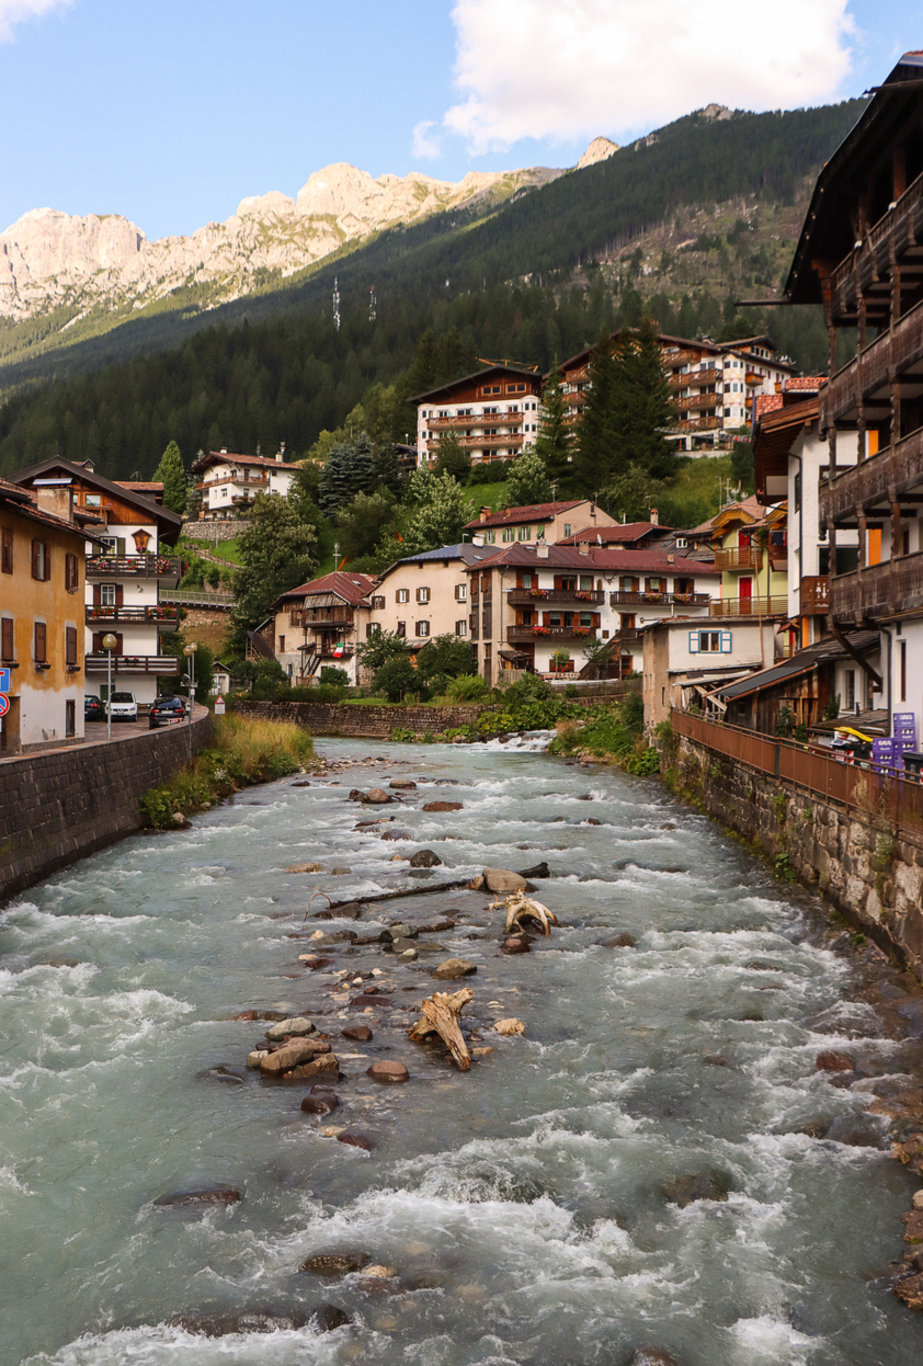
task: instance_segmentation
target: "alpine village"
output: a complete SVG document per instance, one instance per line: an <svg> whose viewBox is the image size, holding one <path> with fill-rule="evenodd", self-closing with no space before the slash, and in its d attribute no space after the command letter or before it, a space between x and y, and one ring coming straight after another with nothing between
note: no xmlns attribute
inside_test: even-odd
<svg viewBox="0 0 923 1366"><path fill-rule="evenodd" d="M419 746L413 774L426 768L429 745L516 747L533 733L572 766L618 765L647 794L656 784L759 854L777 881L819 901L850 943L897 970L912 1002L923 970L923 52L907 52L866 100L793 114L749 115L710 105L626 149L598 138L576 169L520 171L466 199L396 202L315 259L298 254L243 281L240 267L145 275L141 258L100 272L85 260L67 274L70 224L30 215L0 235L0 803L0 895L5 901L146 825L177 833L240 786L312 766L306 758L204 790L189 776L234 718L294 724L304 734ZM904 1306L923 1309L923 1196L918 1191L892 1289ZM506 896L508 935L552 934L553 918L521 876L491 888ZM423 1013L456 1060L471 1066L457 992ZM923 1176L923 1101L892 1140L896 1157ZM115 238L119 221L82 220L80 249ZM848 1050L819 1055L818 1069L853 1076ZM372 811L394 798L377 788L349 794ZM266 1044L255 1065L267 1074L283 1053ZM42 251L56 233L53 271Z"/></svg>

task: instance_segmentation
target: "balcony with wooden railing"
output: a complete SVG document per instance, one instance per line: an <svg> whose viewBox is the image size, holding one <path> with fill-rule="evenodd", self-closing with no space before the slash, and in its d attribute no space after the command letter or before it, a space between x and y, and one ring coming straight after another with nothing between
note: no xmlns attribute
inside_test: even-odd
<svg viewBox="0 0 923 1366"><path fill-rule="evenodd" d="M715 568L724 572L729 572L758 569L762 567L762 548L756 545L725 548L716 548L714 555L714 562Z"/></svg>
<svg viewBox="0 0 923 1366"><path fill-rule="evenodd" d="M457 416L434 418L430 419L428 425L432 430L449 429L456 427L479 428L502 426L516 427L521 426L524 415L522 411L516 410L510 410L493 413L479 413L462 416Z"/></svg>
<svg viewBox="0 0 923 1366"><path fill-rule="evenodd" d="M702 358L701 352L690 350L680 350L673 352L664 352L663 357L663 363L668 369L675 370L685 365L697 364Z"/></svg>
<svg viewBox="0 0 923 1366"><path fill-rule="evenodd" d="M504 434L465 435L458 438L459 444L463 449L476 449L510 447L519 447L523 445L524 438L522 433L511 432ZM427 451L437 451L439 447L439 441L428 440L427 445Z"/></svg>
<svg viewBox="0 0 923 1366"><path fill-rule="evenodd" d="M801 613L805 615L820 615L829 612L830 584L829 576L824 576L806 576L801 579L799 599Z"/></svg>
<svg viewBox="0 0 923 1366"><path fill-rule="evenodd" d="M835 620L858 624L867 619L873 620L902 613L917 612L923 607L923 551L832 578L830 584L830 611Z"/></svg>
<svg viewBox="0 0 923 1366"><path fill-rule="evenodd" d="M85 621L87 625L113 623L122 625L155 624L158 630L176 630L180 622L180 610L177 605L155 604L136 606L116 606L94 604L86 606Z"/></svg>
<svg viewBox="0 0 923 1366"><path fill-rule="evenodd" d="M857 465L839 469L835 477L820 484L820 519L822 523L832 520L835 524L844 520L854 521L858 509L890 502L890 489L898 494L923 491L923 427L911 433L893 446L886 447Z"/></svg>
<svg viewBox="0 0 923 1366"><path fill-rule="evenodd" d="M863 398L878 390L889 390L892 375L899 377L923 357L923 300L906 313L896 324L869 343L853 360L839 370L821 391L821 427L830 426L847 414L854 415Z"/></svg>
<svg viewBox="0 0 923 1366"><path fill-rule="evenodd" d="M88 578L99 578L117 579L127 577L152 577L164 581L172 580L173 588L178 584L182 571L181 560L177 557L148 554L146 555L119 555L89 556L86 561L86 574Z"/></svg>
<svg viewBox="0 0 923 1366"><path fill-rule="evenodd" d="M760 595L751 597L736 597L712 600L709 609L709 616L718 617L745 616L785 616L787 612L787 598L782 596L773 596Z"/></svg>
<svg viewBox="0 0 923 1366"><path fill-rule="evenodd" d="M723 380L723 371L715 368L691 371L683 373L672 374L669 380L670 387L674 389L685 388L694 388L709 384L717 384Z"/></svg>
<svg viewBox="0 0 923 1366"><path fill-rule="evenodd" d="M687 411L694 412L712 410L723 405L723 396L715 393L707 393L693 396L681 396L676 399L677 408L681 411Z"/></svg>
<svg viewBox="0 0 923 1366"><path fill-rule="evenodd" d="M514 588L507 593L507 601L514 606L532 606L542 603L569 603L580 602L598 605L605 602L605 593L601 591L572 588Z"/></svg>
<svg viewBox="0 0 923 1366"><path fill-rule="evenodd" d="M851 252L832 272L830 278L832 307L834 320L850 320L857 314L859 297L867 294L882 281L890 279L893 259L898 262L923 239L923 175L919 175L900 198L867 233L860 246Z"/></svg>
<svg viewBox="0 0 923 1366"><path fill-rule="evenodd" d="M709 594L698 592L663 592L639 590L635 591L616 590L609 595L610 606L615 608L641 606L660 605L702 606L708 604L711 599Z"/></svg>
<svg viewBox="0 0 923 1366"><path fill-rule="evenodd" d="M532 643L541 639L562 640L587 639L593 640L597 638L598 630L594 627L582 627L578 625L564 626L546 626L537 624L513 626L507 628L507 643L512 644Z"/></svg>
<svg viewBox="0 0 923 1366"><path fill-rule="evenodd" d="M289 613L289 624L295 628L316 629L331 629L352 628L354 624L354 612L347 608L292 608Z"/></svg>
<svg viewBox="0 0 923 1366"><path fill-rule="evenodd" d="M679 433L691 433L715 431L720 428L722 420L716 416L714 417L709 416L692 419L682 419L671 429Z"/></svg>
<svg viewBox="0 0 923 1366"><path fill-rule="evenodd" d="M113 653L111 662L113 675L152 675L173 676L178 674L180 661L174 656L161 656L117 655ZM86 659L86 674L107 675L109 667L109 654L104 652L99 654L87 654Z"/></svg>

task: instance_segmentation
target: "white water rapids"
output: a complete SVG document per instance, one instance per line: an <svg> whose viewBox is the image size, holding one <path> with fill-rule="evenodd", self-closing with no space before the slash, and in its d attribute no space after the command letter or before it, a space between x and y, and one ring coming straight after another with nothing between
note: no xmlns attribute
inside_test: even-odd
<svg viewBox="0 0 923 1366"><path fill-rule="evenodd" d="M499 745L456 747L319 741L328 759L374 757L368 766L251 790L196 820L190 832L133 838L25 893L0 912L0 1361L5 1366L290 1366L342 1362L620 1366L640 1343L654 1344L687 1366L903 1366L923 1358L923 1320L898 1304L889 1288L914 1181L884 1150L886 1122L866 1112L876 1077L906 1071L911 1043L892 1040L858 992L858 964L832 941L816 908L656 784ZM498 919L483 894L460 891L369 905L360 920L302 921L309 895L318 888L339 901L389 888L472 876L484 866L524 868L546 859L553 873L536 891L561 924L526 955L501 955ZM269 1085L242 1065L267 1026L232 1018L246 1009L308 1014L330 1037L341 1064L340 1108L324 1118L300 1112L307 1086ZM462 1018L491 1049L464 1075L405 1037L440 961L453 955L475 962L474 999ZM397 919L430 924L448 915L455 929L420 935L416 962L341 941L318 948L315 930L373 935ZM307 1326L205 1336L196 1321L254 1310L308 1320L318 1304L334 1304L351 1322L326 1333ZM384 1281L357 1274L326 1282L298 1268L312 1253L355 1249L396 1274ZM240 1202L184 1211L155 1205L160 1196L218 1184L240 1189ZM401 805L371 810L347 799L349 788L384 785L395 775L419 781ZM728 1197L675 1204L665 1190L678 1177L705 1173L719 1180ZM853 1055L861 1079L843 1087L814 1065L825 1048ZM406 1062L410 1084L381 1088L365 1075L380 1057ZM392 859L430 847L446 866L414 871ZM369 1137L372 1152L343 1145L322 1131L332 1124ZM865 1133L858 1145L821 1136L836 1121ZM524 1021L524 1037L500 1037L491 1025L505 1015ZM344 1041L339 1030L357 1022L373 1027L371 1043ZM366 983L378 985L385 1005L350 1007ZM308 972L299 954L325 953L330 965ZM462 803L456 812L424 813L434 799ZM289 864L313 861L321 873L287 873ZM390 824L354 827L383 814ZM635 945L606 944L624 932Z"/></svg>

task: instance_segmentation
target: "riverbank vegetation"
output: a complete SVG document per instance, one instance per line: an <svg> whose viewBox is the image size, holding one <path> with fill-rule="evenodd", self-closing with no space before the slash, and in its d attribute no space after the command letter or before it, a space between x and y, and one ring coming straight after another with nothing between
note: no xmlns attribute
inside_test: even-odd
<svg viewBox="0 0 923 1366"><path fill-rule="evenodd" d="M552 753L575 755L613 762L626 772L639 775L653 774L659 771L659 756L657 750L650 746L643 732L643 703L639 692L630 692L603 707L597 708L580 719L563 721L558 727L558 733L549 748Z"/></svg>
<svg viewBox="0 0 923 1366"><path fill-rule="evenodd" d="M141 811L145 825L157 829L172 829L179 823L175 816L188 817L230 797L242 788L281 778L304 767L313 759L313 743L309 734L293 723L252 719L229 714L214 718L214 741L167 783L148 790L141 799Z"/></svg>

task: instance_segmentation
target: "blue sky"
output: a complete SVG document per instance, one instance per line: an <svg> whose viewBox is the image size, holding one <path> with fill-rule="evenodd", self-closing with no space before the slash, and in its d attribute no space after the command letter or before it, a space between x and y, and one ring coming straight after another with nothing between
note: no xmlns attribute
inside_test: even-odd
<svg viewBox="0 0 923 1366"><path fill-rule="evenodd" d="M153 239L230 217L243 197L276 189L293 197L312 172L334 161L348 161L376 175L418 170L458 181L465 172L539 164L568 167L597 133L622 143L712 101L744 109L793 108L851 97L883 79L903 50L923 47L923 8L910 0L778 0L745 8L714 0L410 0L120 0L0 0L0 117L4 131L0 173L0 232L28 210L47 206L75 214L120 212Z"/></svg>

